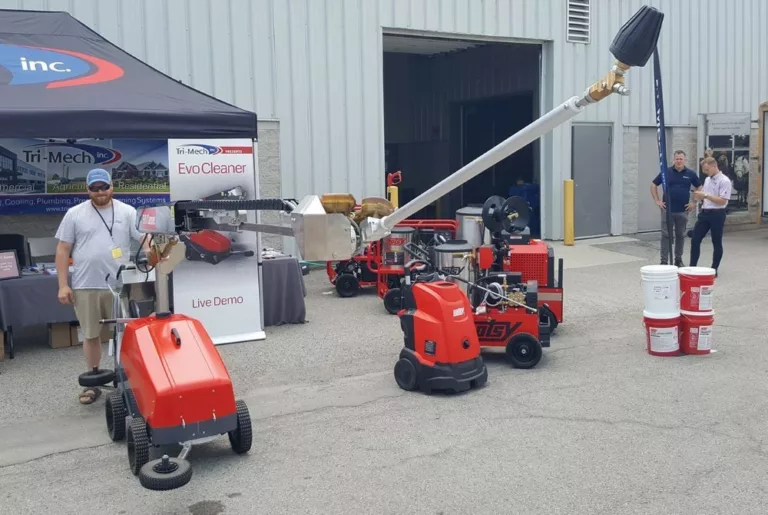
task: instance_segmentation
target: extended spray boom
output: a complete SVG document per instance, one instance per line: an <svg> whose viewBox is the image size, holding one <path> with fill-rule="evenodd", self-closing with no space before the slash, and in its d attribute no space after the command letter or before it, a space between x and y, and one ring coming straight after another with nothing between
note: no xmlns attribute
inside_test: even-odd
<svg viewBox="0 0 768 515"><path fill-rule="evenodd" d="M607 74L584 91L583 95L572 97L398 209L384 198L364 198L359 210L355 210L356 203L351 194L308 195L297 204L279 199L239 200L228 198L214 201L210 200L179 202L176 214L169 208L164 217L155 207L147 215L151 223L140 224L139 230L157 233L200 230L204 227L216 229L257 231L292 236L296 239L303 259L313 261L334 261L348 259L360 252L365 244L386 237L396 225L527 145L579 114L587 107L615 93L624 96L630 95L624 79L631 67L644 67L656 48L664 15L653 7L643 6L620 28L609 49L616 60ZM290 213L291 227L270 226L244 223L245 212L255 210L276 210Z"/></svg>

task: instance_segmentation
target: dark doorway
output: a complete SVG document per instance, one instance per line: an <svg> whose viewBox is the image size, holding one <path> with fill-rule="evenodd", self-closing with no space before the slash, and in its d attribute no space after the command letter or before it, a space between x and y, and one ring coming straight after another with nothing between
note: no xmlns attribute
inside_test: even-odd
<svg viewBox="0 0 768 515"><path fill-rule="evenodd" d="M533 91L508 96L463 104L458 108L462 110L462 124L461 131L457 131L462 140L462 153L460 166L464 166L528 125L534 121ZM509 196L509 189L519 183L534 183L534 142L506 158L488 170L475 177L463 185L461 205L482 204L491 195Z"/></svg>
<svg viewBox="0 0 768 515"><path fill-rule="evenodd" d="M384 34L384 111L386 174L402 170L402 182L399 186L399 201L402 206L533 121L538 115L541 49L539 45L514 43L495 43ZM491 195L521 195L521 189L538 197L539 167L538 142L535 142L462 186L456 188L418 211L411 218L440 218L455 219L455 211L470 204L482 204ZM510 193L510 186L523 182L515 193Z"/></svg>

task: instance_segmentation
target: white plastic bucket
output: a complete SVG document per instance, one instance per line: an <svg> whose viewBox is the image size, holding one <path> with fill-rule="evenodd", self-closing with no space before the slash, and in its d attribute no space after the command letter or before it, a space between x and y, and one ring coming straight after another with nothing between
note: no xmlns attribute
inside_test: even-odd
<svg viewBox="0 0 768 515"><path fill-rule="evenodd" d="M644 316L651 318L666 319L678 317L680 313L680 292L678 272L678 268L671 265L648 265L641 268L641 276L644 294Z"/></svg>

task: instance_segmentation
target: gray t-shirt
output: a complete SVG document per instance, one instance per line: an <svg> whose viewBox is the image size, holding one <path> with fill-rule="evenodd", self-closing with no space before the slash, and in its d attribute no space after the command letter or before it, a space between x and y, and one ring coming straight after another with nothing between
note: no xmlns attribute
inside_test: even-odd
<svg viewBox="0 0 768 515"><path fill-rule="evenodd" d="M73 262L72 289L107 289L106 277L108 273L113 279L120 265L131 261L131 238L139 240L144 236L136 228L136 209L114 198L111 205L98 209L89 200L69 209L63 219L56 234L56 239L73 245L72 256ZM113 251L116 247L120 248L121 257L116 258ZM110 237L110 227L113 233Z"/></svg>

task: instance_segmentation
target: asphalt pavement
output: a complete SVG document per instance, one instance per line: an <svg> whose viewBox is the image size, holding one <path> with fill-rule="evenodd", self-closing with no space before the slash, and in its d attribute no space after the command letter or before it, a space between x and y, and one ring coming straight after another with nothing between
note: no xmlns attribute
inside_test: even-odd
<svg viewBox="0 0 768 515"><path fill-rule="evenodd" d="M569 255L580 265L566 268L566 316L536 369L511 369L499 355L487 355L490 382L482 389L458 395L406 393L398 388L391 373L403 341L397 318L387 314L373 291L352 299L337 298L321 269L307 276L308 324L268 328L266 341L219 346L239 396L247 401L253 421L254 441L250 455L235 456L226 437L192 450L193 479L186 487L168 492L145 491L128 469L125 443L111 443L106 434L103 397L93 407L78 404L76 376L82 367L81 348L51 349L33 332L17 348L16 358L0 363L0 512L12 514L71 513L154 514L545 514L765 514L768 501L767 333L761 320L768 291L768 230L727 233L726 252L715 290L714 354L665 358L647 355L642 320L641 265L658 262L658 237L585 242L568 249L556 244L558 255ZM706 243L701 264L707 265L712 248Z"/></svg>

